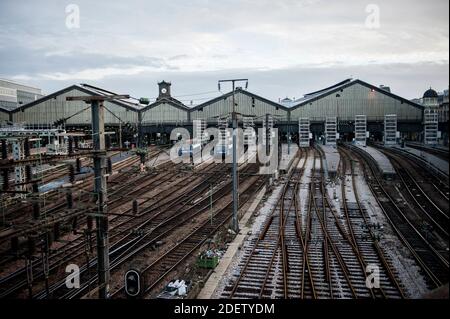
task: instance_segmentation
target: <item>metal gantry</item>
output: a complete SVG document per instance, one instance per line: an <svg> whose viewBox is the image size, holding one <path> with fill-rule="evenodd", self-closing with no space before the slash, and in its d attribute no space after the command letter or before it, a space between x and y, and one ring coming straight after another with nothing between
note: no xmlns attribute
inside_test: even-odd
<svg viewBox="0 0 450 319"><path fill-rule="evenodd" d="M366 115L356 115L355 118L355 124L354 128L355 138L355 144L358 145L362 146L366 146L367 130L367 120Z"/></svg>
<svg viewBox="0 0 450 319"><path fill-rule="evenodd" d="M230 143L229 144L230 138L228 129L229 125L229 116L224 116L226 117L218 118L217 121L217 125L219 133L219 136L218 145L225 147L226 150L228 148L227 147Z"/></svg>
<svg viewBox="0 0 450 319"><path fill-rule="evenodd" d="M299 134L299 146L302 147L309 147L310 145L310 133L311 135L310 128L310 122L309 118L299 118L298 122L299 128L298 132Z"/></svg>
<svg viewBox="0 0 450 319"><path fill-rule="evenodd" d="M272 137L274 137L274 130L273 132L274 124L274 119L272 114L266 114L265 119L263 122L262 146L263 145L271 146L272 144Z"/></svg>
<svg viewBox="0 0 450 319"><path fill-rule="evenodd" d="M12 156L13 161L21 161L30 156L31 141L39 141L45 137L48 141L45 152L48 155L66 155L67 153L66 137L67 137L65 130L61 128L55 128L50 125L41 126L27 125L20 123L15 123L12 125L2 125L0 128L0 139L7 149L7 144L11 144ZM29 163L25 165L15 165L14 170L15 192L24 198L28 188L26 184L30 182L32 169ZM39 149L39 153L44 150ZM5 177L9 174L5 173Z"/></svg>
<svg viewBox="0 0 450 319"><path fill-rule="evenodd" d="M395 114L386 114L384 118L384 144L387 145L393 145L397 144L397 115Z"/></svg>
<svg viewBox="0 0 450 319"><path fill-rule="evenodd" d="M244 116L243 119L243 133L244 145L247 145L249 148L249 152L251 149L251 152L256 152L256 135L254 122L254 118L252 117Z"/></svg>
<svg viewBox="0 0 450 319"><path fill-rule="evenodd" d="M325 127L325 133L326 145L336 145L337 139L337 117L328 117L326 118Z"/></svg>
<svg viewBox="0 0 450 319"><path fill-rule="evenodd" d="M424 144L431 145L436 145L438 142L438 113L436 109L426 108L424 111Z"/></svg>

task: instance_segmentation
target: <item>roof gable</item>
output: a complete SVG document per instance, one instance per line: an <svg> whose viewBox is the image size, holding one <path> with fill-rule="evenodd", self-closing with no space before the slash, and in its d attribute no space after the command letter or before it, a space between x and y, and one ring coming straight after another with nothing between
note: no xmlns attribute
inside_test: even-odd
<svg viewBox="0 0 450 319"><path fill-rule="evenodd" d="M283 105L272 101L245 90L239 88L235 90L235 93L240 93L256 99L280 109L287 111L290 109ZM190 111L195 111L209 105L221 100L221 99L225 99L232 96L233 95L233 91L231 91L227 93L212 99L196 106L190 109Z"/></svg>
<svg viewBox="0 0 450 319"><path fill-rule="evenodd" d="M54 98L60 95L75 89L90 95L97 95L100 93L88 89L78 85L72 85L70 86L55 92L49 95L44 96L34 101L21 106L11 111L11 113L16 113L22 111L26 109ZM116 100L110 100L112 101L107 101L109 102L120 106L130 110L133 111L138 111L138 109L129 105Z"/></svg>
<svg viewBox="0 0 450 319"><path fill-rule="evenodd" d="M189 111L189 108L187 107L183 104L181 102L179 103L175 102L178 100L176 100L165 98L161 98L154 102L139 110L139 112L144 112L149 110L159 105L164 104L168 104L172 106L187 112Z"/></svg>
<svg viewBox="0 0 450 319"><path fill-rule="evenodd" d="M423 110L423 106L406 99L395 94L373 85L358 79L349 82L343 81L341 85L336 85L329 88L333 88L332 89L305 99L299 103L290 108L292 110L318 100L335 93L356 84L359 84L377 92L383 94L407 104L417 108ZM320 90L316 92L321 92Z"/></svg>

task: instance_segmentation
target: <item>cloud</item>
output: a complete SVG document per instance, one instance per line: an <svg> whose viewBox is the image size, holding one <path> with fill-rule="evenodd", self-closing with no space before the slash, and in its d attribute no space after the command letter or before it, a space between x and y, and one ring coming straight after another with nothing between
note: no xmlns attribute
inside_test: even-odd
<svg viewBox="0 0 450 319"><path fill-rule="evenodd" d="M278 75L272 79L293 84L282 86L269 80L258 82L262 86L261 91L270 96L299 94L296 88L302 88L305 75L313 77L323 76L321 87L330 84L326 71L331 74L364 73L368 70L376 72L394 67L404 74L385 73L400 83L397 87L419 87L439 79L439 87L445 87L449 82L442 77L448 76L449 49L448 21L448 1L440 0L425 2L417 0L377 0L380 11L380 29L367 29L365 25L367 3L359 0L331 1L307 0L235 0L213 1L204 0L142 1L113 2L77 0L80 10L80 29L66 29L65 24L65 3L50 1L22 1L2 0L0 4L0 76L29 81L48 89L73 81L94 81L117 86L122 80L122 90L144 79L154 79L154 73L200 84L194 76L205 80L225 74L254 74L265 78L266 74ZM435 74L427 72L425 64L440 72ZM193 91L204 91L203 87L194 88L189 84ZM407 70L399 65L408 65Z"/></svg>

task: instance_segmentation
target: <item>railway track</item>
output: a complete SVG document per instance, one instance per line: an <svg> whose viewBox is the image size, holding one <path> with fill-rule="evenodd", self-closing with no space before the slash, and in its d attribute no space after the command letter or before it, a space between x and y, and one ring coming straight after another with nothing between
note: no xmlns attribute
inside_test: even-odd
<svg viewBox="0 0 450 319"><path fill-rule="evenodd" d="M429 287L434 288L439 287L448 282L448 274L449 268L447 252L435 248L422 234L407 216L407 212L408 206L402 205L396 201L393 197L397 191L393 189L388 190L380 178L376 173L376 164L367 157L364 153L352 148L351 150L353 154L360 158L363 165L365 178L368 183L370 189L387 219L390 225L400 240L410 252L421 269Z"/></svg>
<svg viewBox="0 0 450 319"><path fill-rule="evenodd" d="M140 204L141 210L139 214L131 214L132 208L128 204L128 209L116 216L109 205L110 212L113 216L109 218L111 230L110 242L111 242L113 252L116 246L124 246L123 242L127 239L132 243L130 237L135 238L132 232L144 219L147 223L160 220L162 213L174 208L179 203L185 201L184 206L188 204L191 199L188 198L196 196L206 188L204 187L193 188L189 196L179 196L176 202L173 197L165 198L161 198L146 197ZM50 271L54 271L61 270L59 266L64 263L71 262L84 263L84 246L92 247L95 243L95 239L90 237L87 240L84 236L80 236L61 248L52 256L52 261L50 267ZM154 188L165 183L178 172L171 170L164 173L158 179L148 179L153 182L146 182L147 185L139 184L138 188L140 194L135 193L135 190L129 189L135 197L149 191L149 188ZM24 278L25 269L22 269L5 278L0 279L1 286L5 288L5 281L11 281L20 275ZM6 291L2 291L1 297L10 295L25 285L25 281L23 278L20 283L15 285ZM37 273L36 278L43 277L42 268L38 266L35 272ZM96 266L90 262L96 263L95 254L87 262L92 265L88 268ZM220 178L220 171L214 170L212 173ZM176 180L181 181L191 178L189 175L181 179ZM155 196L162 193L167 193L166 190L156 192ZM173 188L168 187L169 191L177 195ZM197 184L194 179L192 186ZM179 205L178 208L183 208Z"/></svg>
<svg viewBox="0 0 450 319"><path fill-rule="evenodd" d="M65 192L63 195L58 189L39 194L39 200L42 201L43 214L51 214L66 206ZM24 205L20 203L16 203L12 209L5 208L6 210L3 216L6 225L11 224L18 224L31 219L32 206L29 202ZM118 171L131 166L136 165L139 161L139 157L134 156L113 164L113 170ZM79 191L89 192L93 186L93 181L89 180L88 178L94 175L91 173L84 174L84 179L88 179L87 181L75 186L72 188L74 192ZM119 177L115 176L111 179L119 185L125 181L127 177L121 176Z"/></svg>
<svg viewBox="0 0 450 319"><path fill-rule="evenodd" d="M69 210L65 191L64 193L55 192L48 198L43 195L43 208L41 212L41 215L44 219L55 215L59 213L63 213ZM110 200L109 204L114 205L118 200L116 199L121 197L124 192L130 193L131 191L129 187L133 183L138 183L140 179L145 178L141 175L137 175L137 177L133 177L129 175L124 174L122 175L114 175L112 180L115 184L110 187L110 196L117 196L117 198ZM2 229L2 233L0 236L0 243L4 246L5 241L9 240L12 236L19 235L30 226L34 225L35 221L29 216L27 216L26 212L22 212L25 216L14 220L8 228ZM91 193L92 183L88 182L75 186L72 192L74 200L77 204L78 207L82 208L82 205L87 205L92 200L92 196L88 195ZM126 167L134 163L127 161L120 164ZM77 225L73 227L79 226L79 223L85 220L79 220ZM49 205L45 204L48 202L53 203ZM8 234L7 236L3 236L3 233Z"/></svg>
<svg viewBox="0 0 450 319"><path fill-rule="evenodd" d="M57 248L50 251L49 270L50 274L54 271L63 263L73 259L84 255L84 246L92 247L95 243L95 238L89 236L86 239L86 228L79 230L80 235L69 242ZM141 219L152 207L148 207L142 214L132 214L132 208L130 207L121 214L113 215L109 220L112 229L113 229L110 240L114 243L115 238L126 232L124 225L128 225L131 229L133 226L132 222ZM1 288L0 297L4 297L9 295L25 285L26 267L20 267L19 269L0 279L0 286ZM150 182L147 181L145 184L140 184L139 191L139 195L134 188L129 188L128 196L138 196L143 193L147 192L152 188L160 186L176 174L170 171L156 179L148 178ZM33 257L34 262L37 266L33 269L34 279L40 279L43 275L42 257L38 256ZM109 209L113 213L114 209L122 205L125 194L107 204ZM9 283L20 280L20 284L16 284L12 287L7 288ZM114 230L116 227L123 230L119 231ZM146 199L140 204L143 204L150 199ZM161 207L156 205L154 209ZM5 261L4 257L1 261Z"/></svg>
<svg viewBox="0 0 450 319"><path fill-rule="evenodd" d="M414 172L414 168L410 165L408 161L397 155L384 149L380 150L390 159L392 164L393 164L397 174L403 184L402 189L406 190L409 197L418 209L418 210L424 214L420 216L420 220L426 220L441 237L448 243L449 238L448 229L449 222L448 209L448 201L445 208L440 208L431 197L434 195L430 194L427 194L421 181L421 176Z"/></svg>
<svg viewBox="0 0 450 319"><path fill-rule="evenodd" d="M406 143L406 146L417 149L423 151L428 152L428 153L436 156L446 161L448 161L449 157L449 151L443 150L445 149L441 149L434 147L426 147L426 146L413 143Z"/></svg>
<svg viewBox="0 0 450 319"><path fill-rule="evenodd" d="M118 245L117 249L113 248L110 255L111 261L111 268L115 273L120 272L119 268L136 255L140 251L152 248L152 244L158 241L163 240L177 229L202 213L208 210L210 203L210 197L204 197L200 201L196 200L201 192L206 189L196 188L190 200L184 198L184 206L190 206L183 209L178 209L174 207L168 211L171 216L161 215L159 219L153 219L147 220L139 226L142 236L126 241L122 241L123 245ZM95 285L96 280L95 276L91 278L82 277L85 283L81 288L76 291L69 291L61 284L57 293L53 292L53 297L65 299L70 299L79 297L88 292L90 286ZM231 190L231 185L228 183L223 187L219 187L215 190L212 197L214 204L222 195L222 193ZM225 172L227 171L219 168L213 175L215 179L220 179L220 172ZM212 181L210 177L204 184L208 187ZM191 205L195 199L195 205ZM94 266L95 262L94 260L91 266ZM122 279L122 274L118 278Z"/></svg>
<svg viewBox="0 0 450 319"><path fill-rule="evenodd" d="M150 264L141 270L144 278L144 297L152 297L161 283L174 271L179 267L181 263L195 257L195 252L204 244L207 239L211 237L232 218L232 201L231 196L227 196L226 203L213 213L213 219L206 218L191 232L179 239L177 243ZM247 181L241 182L240 190L239 203L240 208L259 191L266 181L266 177L253 175L257 173L258 169L257 165L252 164L247 167L254 169L253 174L249 176ZM122 286L112 294L112 298L125 298L124 287Z"/></svg>
<svg viewBox="0 0 450 319"><path fill-rule="evenodd" d="M312 236L308 253L313 261L312 266L313 273L319 274L324 268L324 280L325 284L319 292L323 295L327 293L326 298L358 298L362 293L364 297L369 297L369 293L365 284L365 273L358 263L358 256L355 255L350 244L345 238L346 236L341 233L333 220L333 210L328 200L326 192L324 188L324 178L321 154L315 154L314 159L314 166L311 179L310 190L310 201L312 201L312 211L308 212ZM320 282L315 284L317 291Z"/></svg>
<svg viewBox="0 0 450 319"><path fill-rule="evenodd" d="M447 210L450 192L449 183L449 177L441 173L437 173L435 170L431 169L424 168L424 163L414 156L410 156L406 153L394 148L382 148L383 150L400 157L402 162L406 162L407 166L409 166L413 169L416 180L421 181L423 186L431 185L431 188L427 188L425 191L435 198L441 196L445 203L444 208Z"/></svg>
<svg viewBox="0 0 450 319"><path fill-rule="evenodd" d="M126 234L115 244L111 246L110 256L111 260L111 269L115 269L136 254L136 246L140 249L148 248L158 240L164 239L180 225L189 221L191 217L195 217L209 207L209 197L193 203L194 199L198 199L201 192L205 191L214 181L205 175L202 186L195 187L194 184L187 185L191 188L191 197L179 196L176 202L181 205L176 206L174 201L165 201L159 202L159 210L153 211L151 215L149 210L146 214L152 217L148 218L136 228L141 235L137 236L130 233L131 223L123 224L120 230L116 228L112 230L112 233L119 233ZM49 287L48 292L52 298L74 298L82 296L92 285L96 279L95 276L90 277L90 273L89 269L95 268L96 264L96 259L92 258L87 264L80 268L82 280L86 283L81 289L74 291L67 291L64 280L57 282ZM227 171L220 167L209 175L219 180ZM213 196L214 203L224 190L224 186L220 186L214 191ZM34 296L39 299L48 297L47 290L44 290ZM226 185L231 191L231 184ZM138 221L143 219L134 218ZM182 209L185 205L186 209ZM85 266L89 263L89 267Z"/></svg>
<svg viewBox="0 0 450 319"><path fill-rule="evenodd" d="M365 270L368 265L377 267L380 272L380 287L378 290L374 289L371 293L371 297L392 298L405 298L404 288L399 281L397 273L392 264L391 260L387 257L380 244L380 238L376 232L380 227L380 223L376 224L370 221L367 211L363 206L360 199L356 178L357 176L355 167L358 162L354 160L349 152L345 149L339 148L342 163L341 170L342 177L341 192L342 204L345 217L351 238L361 257L360 262ZM354 201L347 198L347 192L354 194ZM346 187L349 178L351 187L348 191Z"/></svg>
<svg viewBox="0 0 450 319"><path fill-rule="evenodd" d="M359 215L365 213L361 207L350 207L345 198L342 216L338 216L330 202L325 187L322 166L322 155L319 151L311 150L314 162L309 185L309 193L306 200L305 211L302 212L299 194L299 189L308 157L307 152L301 168L294 170L281 191L281 195L268 218L259 235L245 251L239 274L232 284L227 285L221 295L225 298L383 298L404 298L402 288L398 283L389 262L375 241L364 242L359 229L365 219ZM366 284L366 265L376 263L380 268L380 287L369 289ZM354 206L360 205L358 198ZM350 176L354 176L352 167ZM346 223L342 222L344 215Z"/></svg>
<svg viewBox="0 0 450 319"><path fill-rule="evenodd" d="M130 194L130 187L137 187L132 184L145 183L146 176L139 173L139 169L135 166L140 160L136 155L117 162L113 164L113 170L119 174L114 174L107 179L110 198L116 198L108 202L112 205L122 199L122 194ZM41 215L45 217L52 216L59 212L67 210L67 204L66 191L55 190L40 195L39 200L42 202ZM15 228L19 229L28 223L33 223L31 216L32 205L28 203L27 205L21 205L17 208L7 212L11 221L8 227L10 229ZM89 195L92 191L93 185L93 181L89 179L79 184L74 185L71 190L75 202L79 203L86 204L92 199ZM157 150L150 153L150 157L158 156L163 151ZM160 171L164 171L171 164L165 163L161 165ZM19 218L11 218L13 214L19 215ZM93 175L88 173L83 179ZM0 233L0 242L4 239ZM83 219L78 222L84 222ZM5 227L2 231L7 230ZM138 189L135 193L139 193Z"/></svg>
<svg viewBox="0 0 450 319"><path fill-rule="evenodd" d="M292 219L299 215L295 214L298 205L294 204L298 201L296 194L299 183L306 161L304 159L302 169L294 169L288 175L286 183L281 191L281 195L273 208L267 221L261 233L252 245L251 249L245 252L245 261L240 270L238 277L232 286L226 287L222 297L229 298L260 298L270 296L281 296L288 297L295 296L295 293L289 289L289 284L295 284L294 271L289 275L288 262L288 258L295 258L300 262L297 256L293 256L298 252L298 248L294 251L294 243L298 244L296 239L291 245L292 236L297 237ZM297 168L299 159L296 159L292 165Z"/></svg>

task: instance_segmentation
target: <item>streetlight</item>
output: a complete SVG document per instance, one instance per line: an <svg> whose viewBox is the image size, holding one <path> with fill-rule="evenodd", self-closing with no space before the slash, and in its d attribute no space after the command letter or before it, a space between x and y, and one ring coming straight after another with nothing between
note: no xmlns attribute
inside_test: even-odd
<svg viewBox="0 0 450 319"><path fill-rule="evenodd" d="M237 169L236 143L237 129L237 118L235 108L236 104L235 103L235 82L246 82L246 89L248 86L248 79L230 79L226 80L218 80L218 88L220 92L220 84L226 82L232 82L232 126L233 132L232 139L233 147L232 151L233 157L232 173L233 185L233 212L232 223L233 229L237 235L239 231L238 216L238 200Z"/></svg>

